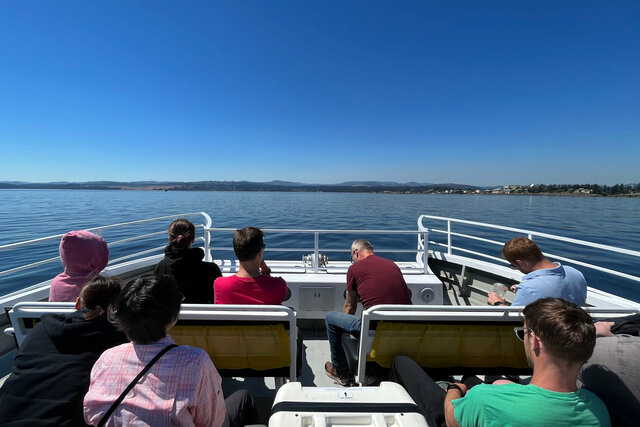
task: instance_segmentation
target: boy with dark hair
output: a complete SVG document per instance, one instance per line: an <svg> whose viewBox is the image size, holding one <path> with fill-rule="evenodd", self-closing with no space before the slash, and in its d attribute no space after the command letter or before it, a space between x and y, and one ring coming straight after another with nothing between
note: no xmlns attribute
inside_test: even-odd
<svg viewBox="0 0 640 427"><path fill-rule="evenodd" d="M265 246L263 238L264 234L260 229L253 227L247 227L235 231L233 239L234 251L240 264L237 274L227 277L221 277L215 280L214 284L215 304L255 304L278 305L285 299L287 289L286 283L281 277L270 277L271 270L264 261L263 257Z"/></svg>

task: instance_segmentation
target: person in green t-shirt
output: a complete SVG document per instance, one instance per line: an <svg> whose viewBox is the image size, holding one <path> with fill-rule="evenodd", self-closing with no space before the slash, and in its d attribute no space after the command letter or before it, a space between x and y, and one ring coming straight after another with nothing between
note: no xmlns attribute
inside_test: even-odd
<svg viewBox="0 0 640 427"><path fill-rule="evenodd" d="M592 319L585 311L576 305L559 298L544 298L527 305L523 310L524 326L514 328L517 336L523 341L526 355L533 372L530 384L524 385L503 380L490 384L481 384L469 389L462 383L451 383L445 393L415 362L405 356L395 356L390 377L406 387L431 425L454 427L461 426L543 426L554 425L611 426L610 419L605 405L596 395L584 389L577 389L576 382L581 366L591 357L595 344L596 334Z"/></svg>

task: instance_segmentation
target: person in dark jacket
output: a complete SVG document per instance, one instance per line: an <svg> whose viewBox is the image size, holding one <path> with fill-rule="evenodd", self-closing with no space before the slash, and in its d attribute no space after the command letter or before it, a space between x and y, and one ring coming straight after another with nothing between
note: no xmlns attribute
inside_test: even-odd
<svg viewBox="0 0 640 427"><path fill-rule="evenodd" d="M0 390L0 423L4 426L85 426L83 415L83 399L89 387L91 368L105 349L127 342L126 336L115 328L107 319L106 313L121 291L120 281L116 278L97 276L84 287L76 301L76 311L68 315L49 314L42 316L41 320L24 341L15 358L13 371Z"/></svg>
<svg viewBox="0 0 640 427"><path fill-rule="evenodd" d="M168 231L169 245L164 249L165 257L155 267L154 274L168 274L175 278L181 291L185 298L183 303L214 303L214 294L213 283L215 279L222 276L220 269L216 263L202 261L204 257L204 251L200 248L192 248L191 246L195 240L195 227L191 222L185 219L177 219L170 224Z"/></svg>

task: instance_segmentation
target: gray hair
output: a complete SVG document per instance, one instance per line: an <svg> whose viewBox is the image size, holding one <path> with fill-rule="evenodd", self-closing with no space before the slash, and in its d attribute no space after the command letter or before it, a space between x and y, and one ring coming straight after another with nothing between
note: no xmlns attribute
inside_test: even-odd
<svg viewBox="0 0 640 427"><path fill-rule="evenodd" d="M371 245L369 241L362 239L357 239L352 243L351 248L352 252L355 249L362 250L366 250L373 251L372 245Z"/></svg>

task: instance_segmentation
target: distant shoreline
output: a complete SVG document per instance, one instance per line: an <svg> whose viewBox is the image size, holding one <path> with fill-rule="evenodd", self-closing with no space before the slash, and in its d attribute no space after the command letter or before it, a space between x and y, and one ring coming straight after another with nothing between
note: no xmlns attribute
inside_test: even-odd
<svg viewBox="0 0 640 427"><path fill-rule="evenodd" d="M339 184L333 185L314 185L293 183L289 184L256 183L243 181L239 182L226 181L226 182L207 181L183 183L179 182L153 183L143 183L135 182L131 183L111 182L81 183L0 183L0 189L10 189L23 190L27 189L56 190L87 190L162 191L212 191L229 192L233 191L280 192L303 192L348 193L416 194L472 194L480 196L491 195L514 196L553 196L576 197L616 197L639 198L640 192L613 194L600 194L583 191L548 191L530 192L525 190L530 187L521 187L517 190L507 189L508 186L490 189L486 187L480 187L457 184L407 185L406 184L362 185ZM555 187L568 187L557 185Z"/></svg>

